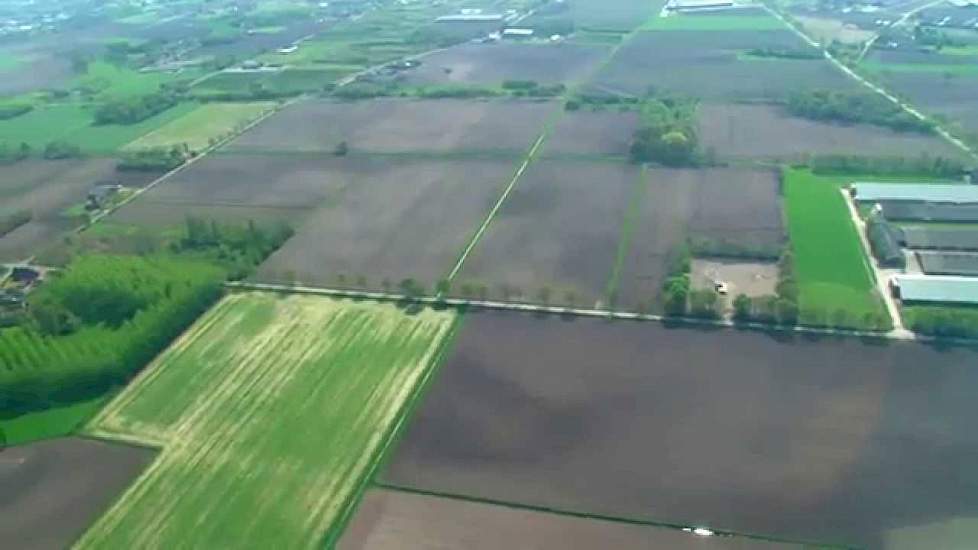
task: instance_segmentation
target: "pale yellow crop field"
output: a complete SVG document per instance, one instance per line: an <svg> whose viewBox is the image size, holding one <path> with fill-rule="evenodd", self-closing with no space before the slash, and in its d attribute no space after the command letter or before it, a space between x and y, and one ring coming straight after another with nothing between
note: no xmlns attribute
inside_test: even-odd
<svg viewBox="0 0 978 550"><path fill-rule="evenodd" d="M455 325L455 313L425 310L411 315L389 304L332 300L326 297L246 293L229 295L199 321L89 424L89 434L162 447L159 457L77 543L78 548L320 548L378 460L420 386L432 370Z"/></svg>

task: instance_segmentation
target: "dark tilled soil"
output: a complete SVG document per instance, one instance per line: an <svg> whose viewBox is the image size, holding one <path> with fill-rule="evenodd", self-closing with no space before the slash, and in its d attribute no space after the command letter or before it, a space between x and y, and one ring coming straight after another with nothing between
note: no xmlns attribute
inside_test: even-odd
<svg viewBox="0 0 978 550"><path fill-rule="evenodd" d="M59 160L55 161L27 160L0 167L0 216L21 210L30 210L33 214L33 220L0 238L0 261L18 261L30 256L55 239L63 232L80 224L79 220L72 220L64 214L65 209L85 202L89 190L99 183L115 183L140 188L160 174L122 173L115 171L115 161L111 159L88 159L84 160Z"/></svg>
<svg viewBox="0 0 978 550"><path fill-rule="evenodd" d="M558 120L543 149L543 155L555 157L568 156L605 156L626 157L633 135L639 126L639 114L635 112L620 112L608 110L591 112L582 110L566 113Z"/></svg>
<svg viewBox="0 0 978 550"><path fill-rule="evenodd" d="M492 298L529 300L534 302L567 303L590 307L602 301L611 275L628 200L640 177L640 169L624 163L540 160L531 164L466 262L455 289L460 292L463 284L488 285ZM551 292L545 301L539 294L545 288ZM501 288L505 286L512 290L508 298ZM567 292L573 293L573 300L568 300Z"/></svg>
<svg viewBox="0 0 978 550"><path fill-rule="evenodd" d="M660 289L666 277L671 260L690 237L754 247L777 248L785 238L777 176L771 171L735 169L648 169L647 174L648 181L640 216L631 239L631 245L623 264L619 285L618 304L628 309L656 309Z"/></svg>
<svg viewBox="0 0 978 550"><path fill-rule="evenodd" d="M356 176L343 188L340 200L325 202L296 227L298 233L260 267L257 277L262 281L281 282L295 275L301 282L332 286L362 286L356 280L365 277L368 289L383 289L385 279L395 286L405 278L414 278L431 292L438 280L448 274L464 247L483 221L516 170L516 160L417 160L371 159L370 170Z"/></svg>
<svg viewBox="0 0 978 550"><path fill-rule="evenodd" d="M737 54L752 48L793 48L804 47L799 38L787 30L779 31L651 31L638 34L619 50L608 65L589 83L589 90L642 96L651 88L711 100L729 100L780 99L791 91L815 88L823 89L854 88L855 84L824 60L741 60Z"/></svg>
<svg viewBox="0 0 978 550"><path fill-rule="evenodd" d="M914 157L924 154L960 159L964 153L937 137L908 132L897 132L877 126L829 124L790 116L782 108L771 105L724 104L704 104L699 107L699 135L704 149L712 149L719 157L736 159L755 158L802 162L811 155L824 154L851 154L855 151L867 156L881 156L892 155Z"/></svg>
<svg viewBox="0 0 978 550"><path fill-rule="evenodd" d="M536 550L591 550L599 548L620 549L640 548L662 550L768 550L793 548L793 545L772 543L735 537L697 537L679 530L573 517L518 509L503 506L379 489L371 489L366 494L357 512L338 545L339 550L463 549L472 550L494 550L502 548L532 548Z"/></svg>
<svg viewBox="0 0 978 550"><path fill-rule="evenodd" d="M155 457L156 451L78 438L65 438L10 448L0 453L0 546L13 550L61 549L69 547Z"/></svg>
<svg viewBox="0 0 978 550"><path fill-rule="evenodd" d="M813 340L789 335L727 330L669 329L657 324L544 318L498 313L470 314L447 363L430 389L382 478L388 483L434 491L613 515L648 518L786 538L893 548L924 526L939 534L953 524L965 528L978 511L978 481L973 464L978 448L978 435L972 427L978 409L971 390L978 384L978 352L961 349L941 350L910 343L866 343L851 339Z"/></svg>
<svg viewBox="0 0 978 550"><path fill-rule="evenodd" d="M540 134L547 119L557 107L553 102L446 100L379 100L355 102L309 101L296 104L271 117L236 140L228 149L243 151L306 151L331 152L342 142L347 142L351 153L461 153L482 152L507 153L517 156L523 155Z"/></svg>
<svg viewBox="0 0 978 550"><path fill-rule="evenodd" d="M423 58L421 66L405 74L405 81L414 84L463 84L498 85L507 80L532 80L542 84L571 83L588 76L608 53L607 47L585 46L567 43L543 44L496 43L492 44L466 44L454 47Z"/></svg>

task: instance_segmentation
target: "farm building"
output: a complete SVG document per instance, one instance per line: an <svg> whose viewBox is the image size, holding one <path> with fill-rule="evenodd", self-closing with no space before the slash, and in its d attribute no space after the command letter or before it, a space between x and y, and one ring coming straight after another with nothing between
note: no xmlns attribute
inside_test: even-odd
<svg viewBox="0 0 978 550"><path fill-rule="evenodd" d="M953 304L978 305L978 277L915 275L899 275L891 278L891 288L895 296L905 303Z"/></svg>
<svg viewBox="0 0 978 550"><path fill-rule="evenodd" d="M523 28L511 27L503 30L502 35L503 39L530 39L534 34L534 30L530 28Z"/></svg>
<svg viewBox="0 0 978 550"><path fill-rule="evenodd" d="M929 251L918 251L917 257L923 272L930 275L956 275L972 277L978 277L978 255L973 254L953 253Z"/></svg>
<svg viewBox="0 0 978 550"><path fill-rule="evenodd" d="M978 185L950 184L897 184L875 183L855 183L849 188L856 202L878 204L888 219L895 220L904 220L962 222L978 221Z"/></svg>
<svg viewBox="0 0 978 550"><path fill-rule="evenodd" d="M500 14L466 14L456 14L441 16L436 18L435 21L440 23L461 22L501 22L504 18L504 16Z"/></svg>
<svg viewBox="0 0 978 550"><path fill-rule="evenodd" d="M733 1L721 0L672 0L667 4L666 9L670 11L683 12L724 9L733 8L735 5Z"/></svg>
<svg viewBox="0 0 978 550"><path fill-rule="evenodd" d="M867 221L867 235L873 254L877 259L880 265L884 267L905 267L906 260L900 246L901 237L899 229L889 224L883 216L873 214Z"/></svg>
<svg viewBox="0 0 978 550"><path fill-rule="evenodd" d="M902 229L902 244L908 248L917 249L952 250L971 250L978 251L978 228L970 227L907 227Z"/></svg>
<svg viewBox="0 0 978 550"><path fill-rule="evenodd" d="M858 182L852 184L851 189L854 198L860 202L921 202L943 204L978 204L978 185L950 184L908 184L866 183Z"/></svg>

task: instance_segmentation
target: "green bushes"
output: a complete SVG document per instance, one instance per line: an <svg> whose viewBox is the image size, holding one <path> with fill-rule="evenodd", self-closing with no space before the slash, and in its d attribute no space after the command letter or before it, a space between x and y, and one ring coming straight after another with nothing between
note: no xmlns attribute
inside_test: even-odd
<svg viewBox="0 0 978 550"><path fill-rule="evenodd" d="M175 147L169 148L155 148L136 151L126 153L117 165L116 169L122 171L163 172L177 168L184 163L189 154L185 147Z"/></svg>
<svg viewBox="0 0 978 550"><path fill-rule="evenodd" d="M138 123L164 111L178 104L178 99L174 94L166 93L156 93L137 97L112 101L102 105L94 112L94 123L99 125L112 124L121 124L126 125Z"/></svg>
<svg viewBox="0 0 978 550"><path fill-rule="evenodd" d="M53 141L46 144L42 154L43 158L49 160L57 160L62 159L77 158L82 156L82 152L79 146L63 141Z"/></svg>
<svg viewBox="0 0 978 550"><path fill-rule="evenodd" d="M958 178L967 170L966 166L959 161L938 156L930 156L925 153L916 158L908 158L895 156L881 157L867 157L855 155L819 155L812 158L809 163L813 172L818 175L847 174L872 174L882 176L906 176L948 178Z"/></svg>
<svg viewBox="0 0 978 550"><path fill-rule="evenodd" d="M691 256L688 249L682 249L677 253L670 263L667 277L663 284L662 291L662 300L665 313L671 316L680 316L687 313L691 284L690 274L691 270Z"/></svg>
<svg viewBox="0 0 978 550"><path fill-rule="evenodd" d="M33 214L31 210L19 210L7 215L0 217L0 238L13 231L19 227L31 221Z"/></svg>
<svg viewBox="0 0 978 550"><path fill-rule="evenodd" d="M898 131L905 131L925 133L934 133L934 124L928 121L921 120L905 111L899 106L874 93L818 90L817 91L795 92L789 96L786 106L788 111L793 115L816 120L849 123L866 123L886 127Z"/></svg>
<svg viewBox="0 0 978 550"><path fill-rule="evenodd" d="M747 55L753 57L801 60L814 59L820 59L824 56L819 50L812 48L787 48L766 47L762 48L754 48L746 51Z"/></svg>
<svg viewBox="0 0 978 550"><path fill-rule="evenodd" d="M903 315L907 326L915 332L938 337L961 338L978 338L978 308L941 306L942 307L914 306L904 308Z"/></svg>
<svg viewBox="0 0 978 550"><path fill-rule="evenodd" d="M561 95L566 89L563 84L541 85L537 82L532 80L507 80L502 83L502 88L508 91L515 96L522 97L522 96L531 97L555 97Z"/></svg>
<svg viewBox="0 0 978 550"><path fill-rule="evenodd" d="M0 331L0 410L21 412L48 407L51 403L77 400L96 395L126 380L183 330L219 296L224 270L211 263L164 257L85 256L72 263L62 276L49 281L30 297L30 323Z"/></svg>
<svg viewBox="0 0 978 550"><path fill-rule="evenodd" d="M694 100L667 98L648 98L641 107L641 127L635 132L629 153L632 162L655 162L669 166L690 166L698 164L699 160L695 115L697 104Z"/></svg>

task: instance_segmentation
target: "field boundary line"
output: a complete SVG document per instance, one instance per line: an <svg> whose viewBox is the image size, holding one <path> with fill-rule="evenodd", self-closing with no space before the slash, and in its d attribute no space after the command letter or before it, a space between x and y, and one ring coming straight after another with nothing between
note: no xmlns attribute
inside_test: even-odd
<svg viewBox="0 0 978 550"><path fill-rule="evenodd" d="M512 178L482 223L464 249L446 278L451 283L462 268L466 259L478 243L501 208L518 183L525 171L531 163L536 153L549 133L549 128L545 128L543 132L539 135Z"/></svg>
<svg viewBox="0 0 978 550"><path fill-rule="evenodd" d="M744 533L705 525L701 523L693 524L637 518L579 511L562 508L511 501L430 490L382 482L373 484L376 488L419 496L424 496L511 509L572 518L668 529L687 532L691 537L700 538L688 530L706 527L715 533L711 538L724 538L733 537L763 541L807 545L815 545L820 548L850 548L844 545L820 543L792 540L757 534Z"/></svg>
<svg viewBox="0 0 978 550"><path fill-rule="evenodd" d="M978 160L978 152L961 139L955 136L936 120L919 110L911 104L900 99L888 91L884 87L873 82L840 61L826 49L822 48L820 44L805 33L789 20L779 11L769 6L766 2L762 2L760 5L790 30L800 37L807 44L821 51L825 59L845 74L872 91L886 99L908 114L921 121L932 124L935 132L949 143L968 155L974 160Z"/></svg>
<svg viewBox="0 0 978 550"><path fill-rule="evenodd" d="M647 166L643 163L638 177L629 196L619 235L618 248L610 277L606 286L605 294L606 302L612 307L616 301L621 272L626 257L631 247L631 241L642 211L642 200L646 197L648 189L648 173Z"/></svg>
<svg viewBox="0 0 978 550"><path fill-rule="evenodd" d="M592 309L543 305L529 303L451 298L439 295L431 296L416 296L376 291L364 291L313 286L250 282L226 282L225 287L232 290L275 292L290 294L311 294L359 300L369 300L422 305L434 307L451 307L520 312L534 314L592 318L627 321L656 322L669 326L684 326L703 328L749 330L758 332L792 334L832 337L850 337L880 341L913 341L927 344L961 346L978 348L978 339L938 337L908 332L896 334L891 331L875 331L822 327L806 325L780 325L756 322L735 322L731 320L668 316L656 314L616 311L607 309Z"/></svg>
<svg viewBox="0 0 978 550"><path fill-rule="evenodd" d="M373 483L377 472L386 461L391 447L395 441L399 441L409 417L413 416L421 397L429 386L435 372L439 370L444 361L447 350L454 341L460 327L462 314L456 312L450 326L442 336L438 345L438 349L425 368L425 372L415 385L409 397L402 405L395 422L387 428L384 444L376 450L369 465L356 485L356 489L350 494L342 510L324 535L324 547L333 549L346 530L361 502L364 494Z"/></svg>

